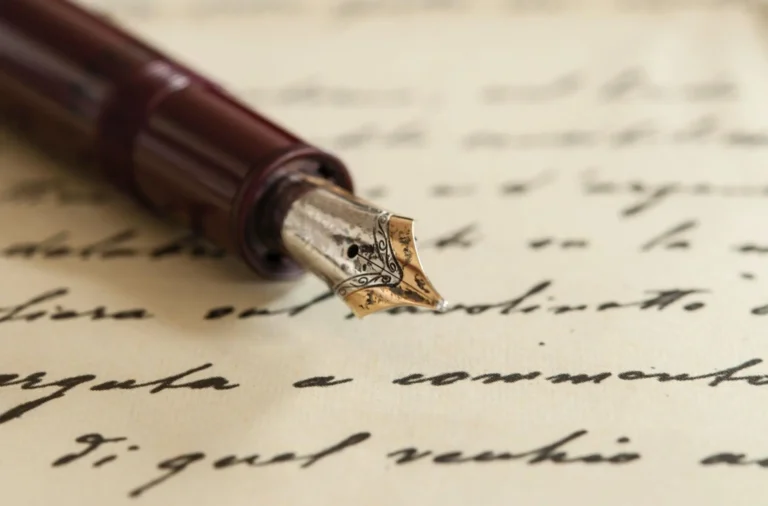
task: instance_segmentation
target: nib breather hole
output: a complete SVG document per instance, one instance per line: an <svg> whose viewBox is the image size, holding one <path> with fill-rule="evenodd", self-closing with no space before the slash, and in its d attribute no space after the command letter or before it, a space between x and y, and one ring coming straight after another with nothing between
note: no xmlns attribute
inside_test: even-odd
<svg viewBox="0 0 768 506"><path fill-rule="evenodd" d="M347 254L348 258L352 259L356 257L357 256L359 252L359 248L358 246L353 244L347 249Z"/></svg>
<svg viewBox="0 0 768 506"><path fill-rule="evenodd" d="M270 252L265 255L266 262L273 264L278 264L282 262L282 255L276 252Z"/></svg>
<svg viewBox="0 0 768 506"><path fill-rule="evenodd" d="M317 173L322 177L327 179L331 179L333 177L333 173L332 172L328 167L324 166L320 166L317 170Z"/></svg>

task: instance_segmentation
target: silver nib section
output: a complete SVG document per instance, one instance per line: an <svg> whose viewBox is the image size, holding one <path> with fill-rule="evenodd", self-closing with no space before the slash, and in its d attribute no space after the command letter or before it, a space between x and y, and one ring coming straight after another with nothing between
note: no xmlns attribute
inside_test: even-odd
<svg viewBox="0 0 768 506"><path fill-rule="evenodd" d="M357 198L326 181L302 175L300 182L310 186L291 205L284 220L281 231L283 246L294 260L319 277L347 304L356 316L361 317L388 308L400 306L415 306L444 312L448 305L432 285L422 270L414 240L412 219L393 215Z"/></svg>

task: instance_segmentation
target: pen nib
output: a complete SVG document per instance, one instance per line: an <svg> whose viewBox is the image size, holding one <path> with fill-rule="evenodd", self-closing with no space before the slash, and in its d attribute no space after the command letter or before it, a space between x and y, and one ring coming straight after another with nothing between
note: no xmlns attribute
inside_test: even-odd
<svg viewBox="0 0 768 506"><path fill-rule="evenodd" d="M395 215L377 208L334 186L302 177L302 183L313 185L294 201L286 215L281 233L284 245L291 257L324 280L358 317L398 306L409 306L441 311L447 309L447 304L424 273L417 251L413 229L413 220Z"/></svg>
<svg viewBox="0 0 768 506"><path fill-rule="evenodd" d="M415 306L440 311L444 310L446 303L425 274L418 255L413 234L413 220L406 218L383 213L377 219L374 235L375 240L373 245L358 253L360 259L357 265L362 272L348 278L334 287L336 294L343 298L357 316L361 317L384 309L401 306Z"/></svg>

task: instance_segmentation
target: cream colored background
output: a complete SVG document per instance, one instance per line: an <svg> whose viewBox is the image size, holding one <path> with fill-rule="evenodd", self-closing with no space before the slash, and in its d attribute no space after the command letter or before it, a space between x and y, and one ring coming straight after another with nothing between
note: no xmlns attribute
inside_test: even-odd
<svg viewBox="0 0 768 506"><path fill-rule="evenodd" d="M768 355L767 320L749 315L749 308L767 303L765 260L728 251L737 241L768 241L766 200L677 197L631 220L618 213L636 198L629 194L588 198L580 189L580 178L589 168L607 179L654 182L768 183L766 148L678 147L661 144L623 150L606 147L466 152L458 142L467 131L486 128L515 132L562 130L583 126L609 130L647 118L666 129L683 126L699 115L714 114L725 124L765 130L768 99L768 54L763 50L753 11L716 2L673 2L642 12L622 10L610 2L552 2L533 13L510 12L489 1L451 12L375 6L352 16L336 2L287 2L276 10L254 8L271 2L150 1L95 1L129 26L238 91L273 90L304 79L342 87L414 89L419 101L407 106L284 105L256 95L248 99L287 126L343 155L362 190L384 185L391 190L380 204L415 219L423 241L473 221L479 224L482 241L471 250L424 248L420 255L432 279L450 300L468 303L495 302L517 296L542 279L551 279L556 303L641 299L645 289L707 287L709 308L692 315L679 311L465 316L376 316L360 321L346 320L343 304L330 301L299 316L207 322L200 317L208 308L225 304L283 307L324 291L313 278L288 286L256 284L236 262L166 261L0 261L1 307L55 287L71 286L70 305L150 308L158 317L146 322L49 322L0 324L0 373L47 371L55 378L91 372L107 379L154 378L212 361L213 371L243 385L232 391L92 392L81 389L0 427L0 479L3 504L92 506L111 504L245 506L521 505L722 506L763 504L768 490L768 471L757 468L702 468L696 461L714 451L744 451L760 458L768 456L764 390L744 385L665 384L611 381L592 386L459 384L444 388L396 387L390 381L410 373L547 371L568 372L643 370L707 372ZM583 428L592 434L574 449L614 452L616 438L628 435L643 461L621 468L503 463L441 467L421 463L395 468L384 454L405 446L476 452L529 449ZM3 205L0 211L1 243L38 239L66 228L85 243L125 227L138 227L151 245L177 233L123 201L105 208ZM192 450L220 455L317 450L358 431L372 431L372 440L304 471L293 465L214 472L202 462L135 501L126 492L158 475L158 461ZM721 75L737 83L738 99L721 103L629 102L613 106L595 100L595 84L633 65L640 66L661 82L680 84ZM572 70L581 71L588 91L563 101L490 106L478 104L478 90L486 85L540 83ZM74 448L73 437L92 431L128 437L143 449L95 471L83 463L52 470L51 461ZM387 130L409 122L428 129L429 146L423 149L343 148L331 140L365 123ZM638 253L639 244L687 218L700 220L692 251ZM63 174L28 152L14 151L0 154L1 185L37 175ZM529 250L528 240L549 235L591 239L586 251ZM500 199L497 188L505 182L530 179L546 171L552 182L526 197ZM327 373L356 381L329 389L294 389L293 381ZM431 187L438 182L475 185L473 197L430 198ZM40 392L0 388L0 409L37 397Z"/></svg>

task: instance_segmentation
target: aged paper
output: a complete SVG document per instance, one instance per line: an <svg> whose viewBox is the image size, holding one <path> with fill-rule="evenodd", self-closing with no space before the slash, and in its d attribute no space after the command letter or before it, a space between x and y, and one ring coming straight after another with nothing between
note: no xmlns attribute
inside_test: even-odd
<svg viewBox="0 0 768 506"><path fill-rule="evenodd" d="M114 192L22 147L6 133L0 140L0 465L3 504L28 505L388 506L393 505L762 505L767 493L768 283L768 51L754 3L716 1L410 1L100 1L90 2L195 67L211 74L266 113L348 161L360 194L416 221L423 265L454 309L443 315L394 311L355 321L315 278L288 285L257 283L238 262L157 220Z"/></svg>

